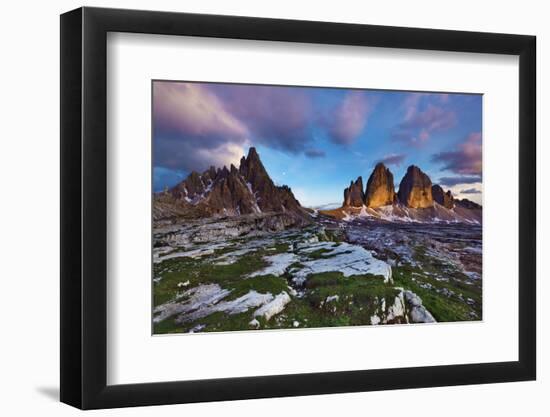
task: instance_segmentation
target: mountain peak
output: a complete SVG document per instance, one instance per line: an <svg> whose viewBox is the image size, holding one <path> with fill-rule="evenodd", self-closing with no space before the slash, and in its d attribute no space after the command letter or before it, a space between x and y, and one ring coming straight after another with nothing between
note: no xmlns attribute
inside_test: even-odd
<svg viewBox="0 0 550 417"><path fill-rule="evenodd" d="M398 194L398 198L400 202L408 207L415 208L433 207L432 184L430 178L418 167L414 165L409 166L405 175L400 183Z"/></svg>
<svg viewBox="0 0 550 417"><path fill-rule="evenodd" d="M246 177L253 171L261 171L261 175L268 175L263 165L257 152L255 147L250 147L246 158L243 156L240 161L239 171Z"/></svg>
<svg viewBox="0 0 550 417"><path fill-rule="evenodd" d="M418 166L414 165L409 165L407 169L407 173L417 174L418 173L423 173L423 172Z"/></svg>
<svg viewBox="0 0 550 417"><path fill-rule="evenodd" d="M365 196L365 203L367 207L374 208L393 204L395 198L395 194L393 174L391 172L383 163L379 162L376 165L368 180Z"/></svg>
<svg viewBox="0 0 550 417"><path fill-rule="evenodd" d="M211 167L202 174L193 171L187 178L168 191L174 199L173 213L183 213L191 217L234 216L253 214L261 214L286 213L288 226L309 221L309 216L296 199L288 186L276 187L262 163L255 148L251 147L246 158L242 157L238 168L233 164L219 168Z"/></svg>
<svg viewBox="0 0 550 417"><path fill-rule="evenodd" d="M434 201L448 209L452 209L454 206L454 200L452 194L449 189L446 193L441 186L435 183L432 187L432 194Z"/></svg>
<svg viewBox="0 0 550 417"><path fill-rule="evenodd" d="M259 156L255 147L250 147L248 153L246 160L260 160Z"/></svg>
<svg viewBox="0 0 550 417"><path fill-rule="evenodd" d="M359 176L354 183L352 180L349 187L344 190L344 206L348 207L352 206L353 207L361 207L364 203L365 196L363 189L363 181L361 176Z"/></svg>

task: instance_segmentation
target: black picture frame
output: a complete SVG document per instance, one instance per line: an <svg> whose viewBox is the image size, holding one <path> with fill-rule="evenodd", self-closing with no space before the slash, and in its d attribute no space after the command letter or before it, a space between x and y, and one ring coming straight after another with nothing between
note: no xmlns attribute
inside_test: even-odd
<svg viewBox="0 0 550 417"><path fill-rule="evenodd" d="M61 15L61 315L61 401L82 409L89 409L290 396L534 380L536 376L536 229L536 40L533 36L272 19L162 12L93 8L84 7ZM265 376L107 386L107 304L107 172L106 49L108 32L120 32L276 41L516 55L519 59L519 294L519 360L507 362Z"/></svg>

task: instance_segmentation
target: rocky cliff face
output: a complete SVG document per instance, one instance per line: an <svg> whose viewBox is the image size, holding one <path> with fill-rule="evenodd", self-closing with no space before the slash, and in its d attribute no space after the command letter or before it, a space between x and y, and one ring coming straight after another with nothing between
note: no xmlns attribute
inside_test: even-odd
<svg viewBox="0 0 550 417"><path fill-rule="evenodd" d="M363 183L362 178L360 175L355 182L351 181L349 187L344 190L344 200L343 207L360 207L364 204L365 196L363 189Z"/></svg>
<svg viewBox="0 0 550 417"><path fill-rule="evenodd" d="M454 222L476 224L482 224L482 207L467 199L455 200L450 191L445 192L440 185L432 185L430 178L416 166L409 166L406 173L400 183L397 195L394 190L393 176L389 169L380 163L375 168L371 174L367 183L366 190L363 194L361 176L344 191L344 202L341 208L318 210L323 215L348 221L363 218L379 219L384 221L399 222L420 222L424 223L437 222Z"/></svg>
<svg viewBox="0 0 550 417"><path fill-rule="evenodd" d="M454 207L454 199L450 190L446 192L438 185L436 184L432 186L432 192L433 200L446 208L451 209Z"/></svg>
<svg viewBox="0 0 550 417"><path fill-rule="evenodd" d="M235 166L232 164L229 170L225 169L220 170L220 174L215 179L208 193L205 193L203 200L199 202L200 206L204 209L204 213L209 216L226 214L229 215L235 215L259 213L260 210L254 197L250 191L246 182L238 172Z"/></svg>
<svg viewBox="0 0 550 417"><path fill-rule="evenodd" d="M430 178L416 166L410 165L399 186L398 197L399 201L404 205L411 208L427 208L433 206L432 185Z"/></svg>
<svg viewBox="0 0 550 417"><path fill-rule="evenodd" d="M395 195L393 175L390 170L381 163L378 163L368 179L365 196L365 204L367 207L374 208L393 204L395 200Z"/></svg>
<svg viewBox="0 0 550 417"><path fill-rule="evenodd" d="M250 185L250 190L253 191L256 201L262 211L279 211L283 210L279 192L264 167L255 148L250 148L247 158L243 157L240 162L239 173L246 183Z"/></svg>
<svg viewBox="0 0 550 417"><path fill-rule="evenodd" d="M171 189L155 195L154 204L154 218L158 219L173 216L180 216L192 218L197 218L217 216L234 216L271 213L284 213L293 218L306 221L309 217L293 194L291 189L286 186L276 186L269 176L263 165L255 148L250 148L248 156L241 159L239 169L232 164L229 169L225 167L216 169L211 167L201 174L193 172L183 181Z"/></svg>

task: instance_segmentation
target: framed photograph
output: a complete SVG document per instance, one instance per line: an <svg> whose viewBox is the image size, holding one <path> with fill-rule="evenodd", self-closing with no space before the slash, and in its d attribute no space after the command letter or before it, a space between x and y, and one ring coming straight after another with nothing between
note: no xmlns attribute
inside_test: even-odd
<svg viewBox="0 0 550 417"><path fill-rule="evenodd" d="M61 401L85 409L533 380L536 376L535 37L530 36L240 17L93 8L81 8L61 15Z"/></svg>

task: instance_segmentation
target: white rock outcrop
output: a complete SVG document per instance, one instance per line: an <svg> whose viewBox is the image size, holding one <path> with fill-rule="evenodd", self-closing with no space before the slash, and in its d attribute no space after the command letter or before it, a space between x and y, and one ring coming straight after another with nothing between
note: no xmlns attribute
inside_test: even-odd
<svg viewBox="0 0 550 417"><path fill-rule="evenodd" d="M432 315L422 304L421 298L412 292L407 290L403 292L405 301L407 306L408 314L410 322L415 323L436 323L435 319Z"/></svg>
<svg viewBox="0 0 550 417"><path fill-rule="evenodd" d="M271 301L258 309L254 313L254 317L263 316L268 322L270 318L283 311L285 307L291 300L290 296L284 291L278 295Z"/></svg>
<svg viewBox="0 0 550 417"><path fill-rule="evenodd" d="M384 277L384 283L393 283L391 267L388 263L375 258L371 252L358 245L355 245L343 242L337 245L332 242L321 242L302 249L299 253L305 254L314 252L321 249L326 250L319 259L306 260L307 258L300 259L300 263L303 264L303 268L293 274L293 282L299 285L303 284L309 274L337 271L342 273L346 277L365 274L379 275Z"/></svg>

